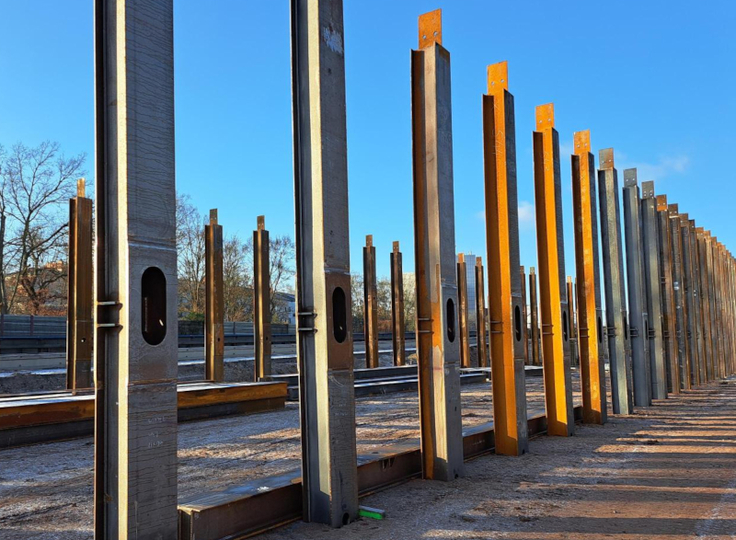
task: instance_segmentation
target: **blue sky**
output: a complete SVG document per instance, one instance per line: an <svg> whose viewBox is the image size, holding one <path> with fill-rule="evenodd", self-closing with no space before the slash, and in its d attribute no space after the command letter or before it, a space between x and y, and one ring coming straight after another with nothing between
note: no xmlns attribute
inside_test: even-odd
<svg viewBox="0 0 736 540"><path fill-rule="evenodd" d="M624 167L638 167L640 181L655 180L655 188L734 249L736 233L731 225L736 189L732 159L736 141L736 75L735 2L718 0L696 8L689 2L494 2L475 0L345 0L347 101L352 269L361 270L364 235L373 234L378 253L379 275L388 275L391 241L401 241L406 271L413 268L409 51L416 46L418 14L443 7L443 40L452 57L456 227L456 250L485 254L481 129L481 103L487 64L507 59L511 92L515 94L522 265L536 266L531 139L535 106L554 101L561 144L567 274L574 274L569 158L574 130L591 129L593 149L614 147L621 179ZM272 234L294 234L288 0L175 0L176 136L178 190L189 194L203 213L216 206L226 232L249 236L262 213ZM87 152L90 183L93 169L92 0L0 0L0 144L57 140L68 154Z"/></svg>

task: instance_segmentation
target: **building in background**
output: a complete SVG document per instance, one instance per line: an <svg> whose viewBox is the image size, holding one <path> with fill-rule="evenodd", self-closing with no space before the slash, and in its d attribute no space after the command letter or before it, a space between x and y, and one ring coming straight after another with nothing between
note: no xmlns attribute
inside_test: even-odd
<svg viewBox="0 0 736 540"><path fill-rule="evenodd" d="M476 256L471 253L465 253L466 270L467 290L468 318L469 331L476 331L476 295L475 272Z"/></svg>

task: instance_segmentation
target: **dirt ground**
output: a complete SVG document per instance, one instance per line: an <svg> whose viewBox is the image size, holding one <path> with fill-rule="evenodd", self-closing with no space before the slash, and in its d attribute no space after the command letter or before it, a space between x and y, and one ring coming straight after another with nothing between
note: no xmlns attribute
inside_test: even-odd
<svg viewBox="0 0 736 540"><path fill-rule="evenodd" d="M605 426L580 426L572 438L540 437L532 441L530 453L518 459L489 455L466 463L466 476L450 484L416 480L361 500L363 504L388 510L385 522L362 519L337 531L319 525L298 523L261 537L265 539L317 539L510 538L514 539L681 538L733 538L736 533L736 381L727 385L716 384L656 404L631 416L615 417ZM88 438L0 451L0 539L79 539L92 537L92 439ZM179 496L215 490L250 479L286 472L299 466L298 408L288 403L286 410L182 424L179 431ZM418 441L417 398L410 392L356 400L358 452L366 452L398 439ZM482 384L463 387L463 424L467 426L489 421L492 414L490 388ZM530 407L542 405L541 378L529 378L527 388Z"/></svg>

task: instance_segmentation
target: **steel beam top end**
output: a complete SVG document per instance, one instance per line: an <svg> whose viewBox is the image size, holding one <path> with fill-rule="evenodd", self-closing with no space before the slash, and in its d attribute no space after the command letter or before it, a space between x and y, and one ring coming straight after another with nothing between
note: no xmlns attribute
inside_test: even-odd
<svg viewBox="0 0 736 540"><path fill-rule="evenodd" d="M419 33L418 37L419 45L419 49L425 49L435 44L442 45L442 32L441 9L438 9L419 16Z"/></svg>
<svg viewBox="0 0 736 540"><path fill-rule="evenodd" d="M372 247L373 245L373 236L371 235L366 235L366 247Z"/></svg>
<svg viewBox="0 0 736 540"><path fill-rule="evenodd" d="M465 263L465 258L464 253L458 253L458 263Z"/></svg>
<svg viewBox="0 0 736 540"><path fill-rule="evenodd" d="M637 186L637 168L624 169L624 187Z"/></svg>
<svg viewBox="0 0 736 540"><path fill-rule="evenodd" d="M684 226L689 224L689 216L687 213L686 213L679 214L679 216L681 225L683 225Z"/></svg>
<svg viewBox="0 0 736 540"><path fill-rule="evenodd" d="M393 251L394 253L398 253L400 250L400 245L399 241L394 241L393 244Z"/></svg>
<svg viewBox="0 0 736 540"><path fill-rule="evenodd" d="M654 198L654 181L647 181L642 183L642 199Z"/></svg>
<svg viewBox="0 0 736 540"><path fill-rule="evenodd" d="M489 65L487 69L488 94L493 95L502 94L504 90L508 90L508 63L504 61L498 63Z"/></svg>
<svg viewBox="0 0 736 540"><path fill-rule="evenodd" d="M590 130L586 130L582 131L574 132L574 155L584 155L591 152L590 134Z"/></svg>
<svg viewBox="0 0 736 540"><path fill-rule="evenodd" d="M529 271L530 275L535 275L535 267L530 267Z"/></svg>
<svg viewBox="0 0 736 540"><path fill-rule="evenodd" d="M265 216L257 216L257 229L260 230L264 230L265 228Z"/></svg>
<svg viewBox="0 0 736 540"><path fill-rule="evenodd" d="M599 164L601 170L614 170L614 152L613 148L607 148L599 151Z"/></svg>
<svg viewBox="0 0 736 540"><path fill-rule="evenodd" d="M549 104L541 105L536 107L536 131L542 132L540 131L550 130L554 128L554 107L553 103L547 103Z"/></svg>
<svg viewBox="0 0 736 540"><path fill-rule="evenodd" d="M476 266L478 267L482 267L482 257L478 256L476 258Z"/></svg>
<svg viewBox="0 0 736 540"><path fill-rule="evenodd" d="M671 217L675 217L679 215L679 208L678 204L669 204L668 206L669 216Z"/></svg>
<svg viewBox="0 0 736 540"><path fill-rule="evenodd" d="M210 224L213 225L217 224L218 220L218 210L216 209L211 209L209 215L210 220Z"/></svg>
<svg viewBox="0 0 736 540"><path fill-rule="evenodd" d="M84 198L86 195L85 182L85 178L79 178L77 181L77 197Z"/></svg>
<svg viewBox="0 0 736 540"><path fill-rule="evenodd" d="M657 210L660 211L664 211L668 209L667 196L665 195L658 195L656 196L657 206Z"/></svg>

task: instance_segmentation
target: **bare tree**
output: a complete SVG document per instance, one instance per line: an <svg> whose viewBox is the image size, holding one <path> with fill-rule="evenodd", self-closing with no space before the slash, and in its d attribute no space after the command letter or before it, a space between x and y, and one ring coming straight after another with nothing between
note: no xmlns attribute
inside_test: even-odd
<svg viewBox="0 0 736 540"><path fill-rule="evenodd" d="M252 320L253 310L253 288L251 265L251 259L252 245L241 240L238 236L234 235L226 239L223 246L223 275L224 315L226 321L241 321Z"/></svg>
<svg viewBox="0 0 736 540"><path fill-rule="evenodd" d="M403 273L404 293L404 301L405 323L407 331L414 331L416 327L416 281L414 273Z"/></svg>
<svg viewBox="0 0 736 540"><path fill-rule="evenodd" d="M86 157L83 153L68 159L62 154L58 143L45 141L36 147L28 147L19 142L8 152L0 151L0 173L2 192L0 203L0 266L2 286L0 297L3 313L12 310L20 293L26 298L26 310L32 314L40 313L44 303L53 295L49 292L54 285L66 278L66 266L62 263L68 236L68 214L64 211L65 205L74 192L74 180L84 174L83 167Z"/></svg>
<svg viewBox="0 0 736 540"><path fill-rule="evenodd" d="M295 273L293 264L295 257L295 244L291 237L286 235L273 237L269 242L270 276L271 308L271 315L274 322L289 322L281 320L283 315L288 307L283 297L276 294L278 292L285 292L289 290L293 290L293 280Z"/></svg>
<svg viewBox="0 0 736 540"><path fill-rule="evenodd" d="M188 194L177 194L176 220L177 226L176 240L179 287L179 311L187 313L190 318L203 317L205 306L205 247L204 226L207 220L192 203Z"/></svg>
<svg viewBox="0 0 736 540"><path fill-rule="evenodd" d="M362 333L364 330L364 282L362 273L351 273L351 303L353 326L353 332L357 332Z"/></svg>

